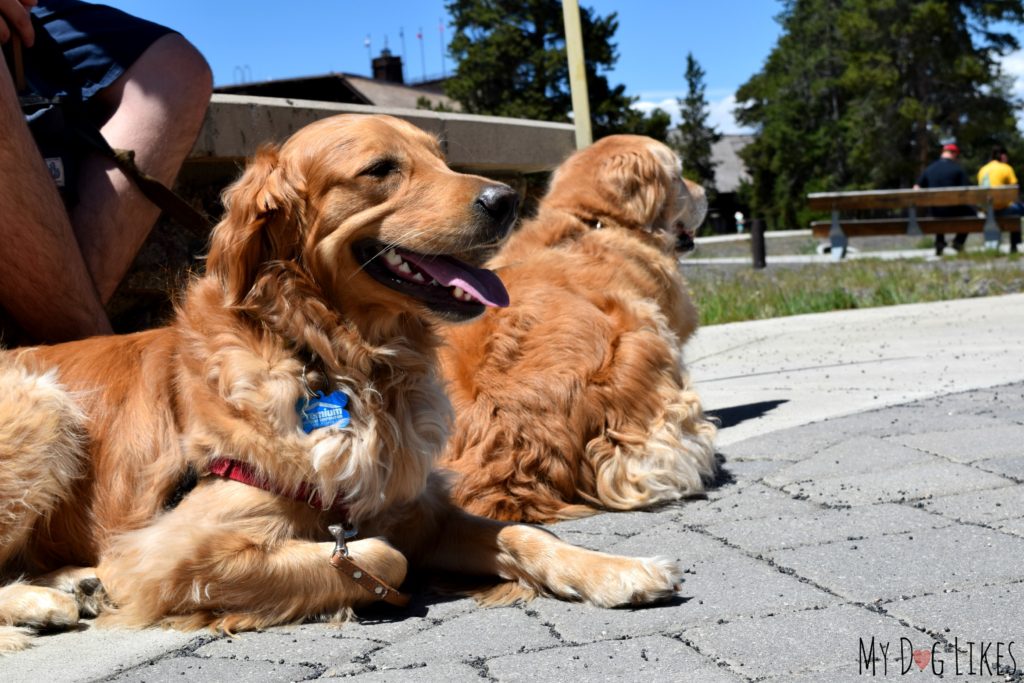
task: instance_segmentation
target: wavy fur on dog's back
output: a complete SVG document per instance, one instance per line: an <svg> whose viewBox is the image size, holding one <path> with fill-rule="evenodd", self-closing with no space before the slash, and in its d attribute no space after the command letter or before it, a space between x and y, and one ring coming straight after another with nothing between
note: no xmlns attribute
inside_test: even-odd
<svg viewBox="0 0 1024 683"><path fill-rule="evenodd" d="M493 260L513 301L507 310L491 311L473 324L447 329L443 365L458 419L441 464L458 473L454 498L469 511L499 519L544 522L587 514L599 508L626 510L700 493L715 469L713 449L714 425L706 419L682 363L682 346L697 326L697 315L672 251L678 222L695 228L706 209L701 188L681 183L676 156L658 142L635 136L614 136L573 157L558 170L535 219L528 221Z"/></svg>

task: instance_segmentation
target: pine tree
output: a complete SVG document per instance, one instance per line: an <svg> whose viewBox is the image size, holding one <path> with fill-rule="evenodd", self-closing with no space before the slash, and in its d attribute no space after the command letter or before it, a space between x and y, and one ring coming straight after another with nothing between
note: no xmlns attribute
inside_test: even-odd
<svg viewBox="0 0 1024 683"><path fill-rule="evenodd" d="M713 127L708 125L709 112L704 80L705 72L691 53L687 53L685 77L687 87L686 98L676 99L680 108L681 122L677 128L675 146L683 161L683 172L685 177L699 183L710 193L714 193L715 183L715 165L712 159L712 146L723 137Z"/></svg>
<svg viewBox="0 0 1024 683"><path fill-rule="evenodd" d="M451 0L446 5L455 31L448 50L457 64L454 75L446 82L446 93L461 104L465 112L552 121L569 121L572 108L568 80L562 7L560 0ZM613 38L618 26L616 13L601 18L591 8L581 7L580 13L592 123L595 139L612 133L633 132L665 139L669 121L664 111L646 117L631 107L636 99L625 95L625 85L610 85L604 73L613 67L618 58Z"/></svg>
<svg viewBox="0 0 1024 683"><path fill-rule="evenodd" d="M755 129L757 139L741 153L752 176L752 209L776 228L798 227L811 218L804 205L806 192L834 190L909 187L922 168L938 154L939 142L954 138L966 153L962 160L969 171L994 141L1016 148L1020 143L1012 98L996 57L1019 46L1013 34L996 30L1001 23L1024 25L1023 0L786 0L779 19L784 32L761 70L737 91L737 121Z"/></svg>

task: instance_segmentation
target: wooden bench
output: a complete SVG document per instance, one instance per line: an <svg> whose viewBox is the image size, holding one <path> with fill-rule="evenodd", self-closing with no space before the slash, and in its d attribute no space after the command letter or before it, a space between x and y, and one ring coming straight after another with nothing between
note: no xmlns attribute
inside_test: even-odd
<svg viewBox="0 0 1024 683"><path fill-rule="evenodd" d="M932 189L909 189L814 193L808 195L808 207L813 210L831 211L831 220L811 222L814 237L830 238L832 257L837 260L845 256L849 237L904 234L911 235L982 232L987 243L998 242L1003 231L1010 232L1020 230L1020 216L996 216L992 205L1005 205L1017 199L1018 185L993 188L976 186ZM980 206L985 217L958 217L942 218L918 216L918 210L927 207L944 207L961 205ZM906 216L886 218L858 219L840 217L842 211L885 210L906 211Z"/></svg>

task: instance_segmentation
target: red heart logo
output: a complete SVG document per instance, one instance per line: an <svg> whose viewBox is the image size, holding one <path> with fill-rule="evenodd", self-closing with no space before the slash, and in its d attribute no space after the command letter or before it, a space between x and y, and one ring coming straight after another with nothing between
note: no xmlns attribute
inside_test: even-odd
<svg viewBox="0 0 1024 683"><path fill-rule="evenodd" d="M927 667L931 659L931 650L927 649L913 650L913 659L922 671Z"/></svg>

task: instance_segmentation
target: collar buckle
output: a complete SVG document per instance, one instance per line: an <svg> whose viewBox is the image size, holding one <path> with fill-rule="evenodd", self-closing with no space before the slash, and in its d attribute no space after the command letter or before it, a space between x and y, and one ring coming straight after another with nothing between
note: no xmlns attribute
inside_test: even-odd
<svg viewBox="0 0 1024 683"><path fill-rule="evenodd" d="M345 557L349 557L349 552L347 546L347 541L353 539L358 535L358 531L354 526L348 523L328 525L328 530L334 537L336 541L332 556L340 554Z"/></svg>

